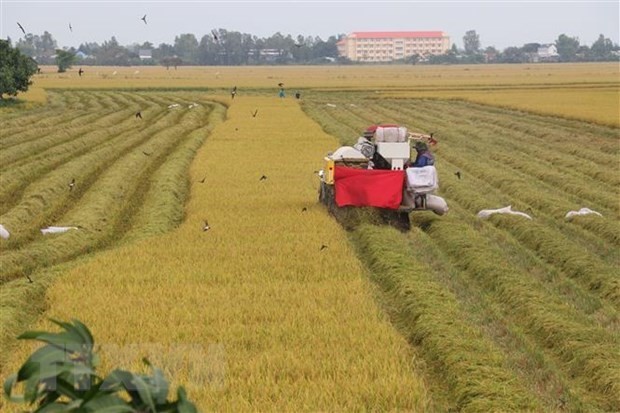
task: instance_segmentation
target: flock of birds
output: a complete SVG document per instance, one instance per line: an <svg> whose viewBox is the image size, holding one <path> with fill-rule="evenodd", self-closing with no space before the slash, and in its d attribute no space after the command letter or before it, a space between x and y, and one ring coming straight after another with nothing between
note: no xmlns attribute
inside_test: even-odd
<svg viewBox="0 0 620 413"><path fill-rule="evenodd" d="M213 29L212 28L211 33L211 34L215 42L219 42L219 36L217 30ZM26 35L27 34L25 29L21 23L16 21L17 25L24 35ZM140 19L146 26L147 24L147 14L144 14ZM73 32L73 27L71 23L69 21L68 27L70 32ZM295 46L299 48L303 45L301 44L297 44L296 42Z"/></svg>

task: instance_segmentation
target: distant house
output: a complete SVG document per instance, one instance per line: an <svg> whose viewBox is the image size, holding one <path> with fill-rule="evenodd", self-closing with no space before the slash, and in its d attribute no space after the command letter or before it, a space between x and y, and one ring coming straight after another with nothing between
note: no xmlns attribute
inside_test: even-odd
<svg viewBox="0 0 620 413"><path fill-rule="evenodd" d="M258 57L263 61L268 62L275 62L283 59L287 60L291 58L291 53L283 49L278 49L272 48L270 49L251 49L247 52L249 56Z"/></svg>
<svg viewBox="0 0 620 413"><path fill-rule="evenodd" d="M150 49L140 49L139 52L139 58L142 60L147 60L152 59L152 50Z"/></svg>
<svg viewBox="0 0 620 413"><path fill-rule="evenodd" d="M537 51L536 57L538 58L538 61L552 61L556 60L559 56L555 44L546 44L540 46Z"/></svg>

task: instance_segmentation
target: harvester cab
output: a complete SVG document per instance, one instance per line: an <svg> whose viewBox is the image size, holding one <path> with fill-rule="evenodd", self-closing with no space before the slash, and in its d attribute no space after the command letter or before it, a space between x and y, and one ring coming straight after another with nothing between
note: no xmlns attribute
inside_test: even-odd
<svg viewBox="0 0 620 413"><path fill-rule="evenodd" d="M324 157L324 169L318 172L321 180L319 200L327 206L331 212L344 207L375 207L397 215L399 220L408 220L408 212L431 210L439 215L444 215L449 209L444 199L434 194L438 187L438 176L434 165L419 167L412 166L412 145L419 141L432 146L437 142L431 134L411 133L404 126L383 124L370 126L353 146L343 146Z"/></svg>

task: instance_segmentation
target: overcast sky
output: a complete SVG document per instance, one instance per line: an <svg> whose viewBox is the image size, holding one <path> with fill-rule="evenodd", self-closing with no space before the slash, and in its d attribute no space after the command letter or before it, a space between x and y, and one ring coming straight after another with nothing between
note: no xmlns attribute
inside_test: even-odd
<svg viewBox="0 0 620 413"><path fill-rule="evenodd" d="M78 0L60 1L0 0L0 39L10 37L14 42L22 35L17 22L28 32L40 35L49 30L60 46L77 46L85 42L102 42L114 36L122 46L149 41L157 45L164 43L173 44L175 35L192 32L199 39L214 28L251 34L260 37L268 37L277 32L287 35L319 36L325 41L329 36L359 31L445 31L459 48L463 46L462 38L467 30L475 30L479 35L482 47L494 46L501 50L510 46L521 46L526 43L553 43L561 33L578 38L581 43L590 46L602 33L615 43L619 43L619 0L561 1L516 0L512 1L330 1L207 1L203 0L109 1ZM139 19L147 14L147 25Z"/></svg>

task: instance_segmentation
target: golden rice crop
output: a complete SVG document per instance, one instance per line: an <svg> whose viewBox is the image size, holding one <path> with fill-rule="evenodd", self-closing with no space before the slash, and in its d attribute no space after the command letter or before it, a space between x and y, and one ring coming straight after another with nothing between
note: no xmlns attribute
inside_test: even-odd
<svg viewBox="0 0 620 413"><path fill-rule="evenodd" d="M284 82L288 89L302 89L309 92L313 89L354 90L372 90L382 96L455 98L578 119L619 127L620 100L617 67L614 63L581 63L570 64L415 66L410 65L370 66L295 66L275 67L255 66L233 67L180 67L168 70L162 67L86 67L85 76L79 77L76 71L60 74L51 66L43 68L43 74L34 77L33 95L41 102L40 93L34 91L49 88L170 88L172 84L177 88L219 88L230 89L233 85L247 89L272 89L275 96L277 83Z"/></svg>
<svg viewBox="0 0 620 413"><path fill-rule="evenodd" d="M306 410L425 410L430 403L414 365L414 355L375 304L372 290L342 231L316 203L316 177L312 172L319 167L323 153L335 143L303 115L296 103L275 98L237 98L229 110L229 120L216 128L198 153L191 169L192 193L186 209L186 220L177 230L102 253L65 273L48 291L49 310L44 315L61 318L78 317L89 325L102 346L105 370L121 364L131 368L151 349L159 349L156 362L169 372L175 384L186 384L190 397L204 409L279 411ZM12 359L8 371L27 353L23 346ZM195 353L191 360L180 360L178 352ZM206 218L212 228L206 232L201 229ZM259 108L256 119L249 114Z"/></svg>
<svg viewBox="0 0 620 413"><path fill-rule="evenodd" d="M2 210L13 222L29 222L30 230L3 244L2 260L13 266L12 253L29 254L36 286L20 278L0 285L2 342L13 348L11 338L33 323L44 305L26 306L29 301L50 303L44 316L82 318L102 344L105 370L118 365L136 369L145 354L177 384L185 384L202 407L211 410L446 410L455 406L472 411L500 410L494 402L524 409L617 410L617 286L613 270L617 266L618 186L618 66L611 64L554 65L302 67L272 67L86 68L86 76L55 73L49 68L35 78L35 87L48 88L49 105L30 104L1 111L0 118L12 132L2 136L1 169L6 182ZM349 145L372 122L395 122L423 132L435 132L441 191L452 209L447 217L413 216L415 229L405 236L389 229L364 227L346 236L316 201L317 171L324 154L338 145L298 110L296 101L276 98L278 82L302 91L302 108L327 131ZM92 228L104 218L114 223L102 237L67 234L36 244L37 223L57 218L87 221ZM483 223L474 215L479 209L510 205L534 215L534 222L499 217ZM135 242L64 265L39 270L55 260L54 249L72 250L74 255L118 244L121 239ZM84 173L86 187L67 198L63 174ZM167 104L199 102L213 110L169 114ZM587 205L605 216L564 221L565 212ZM28 350L21 346L1 374L14 370ZM139 107L150 123L139 127L129 119ZM228 94L214 95L235 85L240 89L233 102ZM183 172L205 138L191 167L189 184ZM360 248L362 265L355 258L348 239ZM230 107L224 123L217 123L224 110L212 100ZM401 337L375 303L385 306ZM107 173L97 162L113 165ZM205 218L212 228L202 232ZM144 239L176 227L173 232Z"/></svg>

